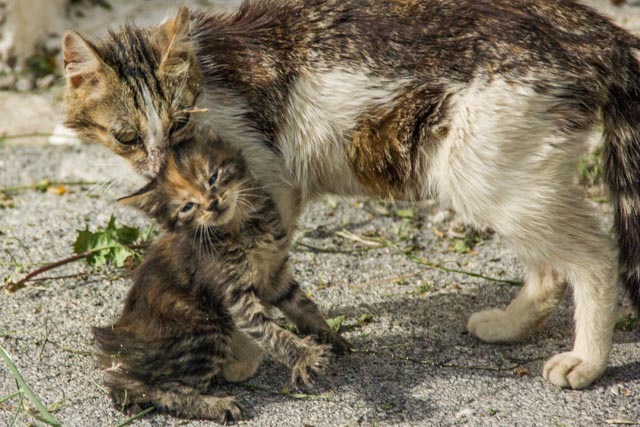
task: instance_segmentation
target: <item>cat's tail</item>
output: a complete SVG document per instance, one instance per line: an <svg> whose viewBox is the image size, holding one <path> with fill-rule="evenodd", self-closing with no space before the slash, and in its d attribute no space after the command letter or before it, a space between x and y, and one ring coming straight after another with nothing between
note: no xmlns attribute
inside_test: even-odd
<svg viewBox="0 0 640 427"><path fill-rule="evenodd" d="M605 146L603 154L605 180L608 185L614 207L614 225L619 245L619 265L620 279L630 296L634 306L640 313L640 64L629 52L629 67L626 81L612 84L609 90L609 97L603 108Z"/></svg>

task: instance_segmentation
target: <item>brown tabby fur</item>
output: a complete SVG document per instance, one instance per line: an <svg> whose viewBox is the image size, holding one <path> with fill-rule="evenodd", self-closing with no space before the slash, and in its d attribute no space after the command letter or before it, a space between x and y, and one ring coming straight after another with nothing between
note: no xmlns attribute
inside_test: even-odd
<svg viewBox="0 0 640 427"><path fill-rule="evenodd" d="M332 343L338 352L348 351L349 344L333 332L323 319L316 305L306 297L290 274L287 252L292 233L283 227L272 200L248 171L239 153L224 144L212 134L202 130L196 137L173 152L156 178L135 194L124 199L124 203L135 205L157 220L166 231L151 247L147 256L136 272L135 280L120 318L110 327L93 329L103 353L102 362L107 369L112 396L119 407L143 407L153 405L159 410L190 418L205 418L225 422L241 418L241 408L233 397L210 394L217 381L241 381L254 373L261 361L261 348L292 368L291 381L297 385L311 383L328 363L328 347L316 343L310 338L299 338L277 325L269 314L269 307L276 306L305 333L317 333L323 341ZM217 178L212 186L208 182L215 173Z"/></svg>

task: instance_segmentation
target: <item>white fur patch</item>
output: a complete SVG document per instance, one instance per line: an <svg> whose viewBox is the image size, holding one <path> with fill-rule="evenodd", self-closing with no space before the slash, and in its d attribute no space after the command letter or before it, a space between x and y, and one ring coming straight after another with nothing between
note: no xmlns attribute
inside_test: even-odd
<svg viewBox="0 0 640 427"><path fill-rule="evenodd" d="M532 279L542 271L554 271L574 287L576 337L573 351L555 356L545 365L544 376L553 383L564 387L581 388L588 385L602 373L610 352L615 310L617 265L615 245L590 210L575 182L576 161L585 150L586 131L569 133L563 130L557 107L558 99L535 91L530 84L493 80L478 79L469 86L460 89L452 98L450 132L440 147L429 176L442 198L451 199L454 207L467 221L492 227L513 245L527 267L529 281L516 300L504 311L490 311L474 315L469 322L469 329L481 338L491 341L518 339L532 332L525 329L537 326L557 303L561 292L561 282Z"/></svg>
<svg viewBox="0 0 640 427"><path fill-rule="evenodd" d="M147 87L143 87L142 91L145 107L145 111L147 122L147 133L145 141L149 152L158 150L161 145L164 138L164 134L161 119L156 109L153 104L152 98Z"/></svg>
<svg viewBox="0 0 640 427"><path fill-rule="evenodd" d="M290 93L285 116L285 121L278 136L278 144L283 154L286 171L292 175L292 180L302 185L303 198L307 199L317 193L331 192L337 194L350 195L362 193L362 189L353 173L347 157L346 136L347 132L355 127L357 118L369 108L391 102L395 91L402 85L401 81L385 81L369 76L366 70L332 70L303 76L295 83Z"/></svg>

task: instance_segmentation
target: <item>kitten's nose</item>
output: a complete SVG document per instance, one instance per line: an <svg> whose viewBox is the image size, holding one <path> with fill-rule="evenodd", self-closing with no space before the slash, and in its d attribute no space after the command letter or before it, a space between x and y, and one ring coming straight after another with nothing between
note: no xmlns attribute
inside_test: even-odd
<svg viewBox="0 0 640 427"><path fill-rule="evenodd" d="M217 198L213 200L207 208L206 210L208 211L212 211L217 210L219 203L218 199Z"/></svg>

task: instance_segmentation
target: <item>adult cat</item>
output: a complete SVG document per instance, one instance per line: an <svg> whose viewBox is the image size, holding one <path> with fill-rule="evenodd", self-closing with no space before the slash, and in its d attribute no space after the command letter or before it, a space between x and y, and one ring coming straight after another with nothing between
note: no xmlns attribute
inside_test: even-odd
<svg viewBox="0 0 640 427"><path fill-rule="evenodd" d="M412 201L437 196L450 203L468 222L491 226L509 242L525 263L527 283L506 310L485 310L471 316L467 329L486 342L508 342L523 339L542 325L563 296L567 282L574 287L576 336L573 350L556 355L544 365L544 377L561 387L584 388L601 375L606 366L611 346L618 274L640 308L640 65L634 55L640 41L585 6L570 0L261 0L245 2L234 14L222 15L179 11L176 17L153 29L127 26L94 45L73 31L64 35L63 44L67 81L68 125L90 139L97 140L129 159L138 171L154 175L168 150L167 141L190 135L192 117L211 123L223 137L242 149L250 168L271 188L285 219L293 222L306 202L320 193L385 196ZM576 160L585 149L585 137L600 118L604 120L606 177L614 203L617 246L603 230L575 184Z"/></svg>

